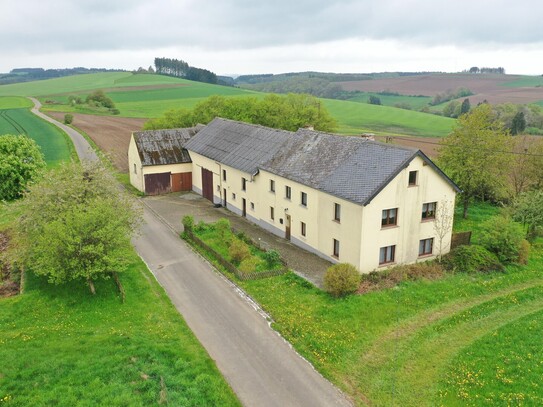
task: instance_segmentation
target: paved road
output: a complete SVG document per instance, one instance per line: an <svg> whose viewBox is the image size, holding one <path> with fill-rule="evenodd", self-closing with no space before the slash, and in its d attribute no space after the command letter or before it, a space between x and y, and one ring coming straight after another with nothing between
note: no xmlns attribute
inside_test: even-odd
<svg viewBox="0 0 543 407"><path fill-rule="evenodd" d="M144 215L144 223L141 236L135 240L135 247L165 290L192 330L216 362L218 367L243 404L247 406L345 406L351 405L340 392L314 370L310 364L299 356L284 339L271 329L256 305L243 298L236 286L227 281L181 241L174 232L147 209Z"/></svg>
<svg viewBox="0 0 543 407"><path fill-rule="evenodd" d="M41 104L38 100L34 98L30 98L34 104L34 108L32 108L32 113L55 125L67 133L72 140L74 144L76 151L78 155L81 160L94 161L99 160L94 150L92 149L87 141L80 133L66 125L40 112Z"/></svg>
<svg viewBox="0 0 543 407"><path fill-rule="evenodd" d="M136 249L167 293L192 330L214 360L222 373L244 406L266 407L271 406L351 406L350 402L291 348L289 344L270 328L263 312L234 285L213 270L211 266L192 251L165 222L161 220L144 204L144 221L140 236L133 241ZM74 130L38 112L39 102L33 99L36 106L33 112L66 131L73 140L80 158L94 160L98 159L85 139Z"/></svg>

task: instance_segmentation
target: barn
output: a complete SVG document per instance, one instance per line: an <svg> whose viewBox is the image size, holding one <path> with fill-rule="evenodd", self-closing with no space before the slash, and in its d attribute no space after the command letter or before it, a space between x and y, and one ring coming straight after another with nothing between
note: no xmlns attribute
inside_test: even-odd
<svg viewBox="0 0 543 407"><path fill-rule="evenodd" d="M174 129L142 131L133 133L130 141L128 153L130 181L133 186L147 195L156 195L166 193L192 190L192 163L190 155L184 147L186 142L205 126L198 125L194 127Z"/></svg>

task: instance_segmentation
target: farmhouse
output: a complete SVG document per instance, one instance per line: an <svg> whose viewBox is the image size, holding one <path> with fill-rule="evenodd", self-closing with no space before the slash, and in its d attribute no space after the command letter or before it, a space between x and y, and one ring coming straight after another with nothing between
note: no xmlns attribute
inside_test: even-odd
<svg viewBox="0 0 543 407"><path fill-rule="evenodd" d="M150 195L172 192L185 191L190 191L192 187L191 173L192 168L190 155L184 147L185 142L206 126L198 125L191 128L146 131L133 133L130 141L128 153L130 180L131 184L140 191Z"/></svg>
<svg viewBox="0 0 543 407"><path fill-rule="evenodd" d="M436 233L436 213L453 213L455 196L459 189L428 157L418 150L373 141L366 138L340 136L304 129L291 132L217 118L183 144L190 155L192 174L192 189L214 203L219 204L299 246L331 261L352 263L363 273L396 264L429 259L450 250L451 225L444 233Z"/></svg>

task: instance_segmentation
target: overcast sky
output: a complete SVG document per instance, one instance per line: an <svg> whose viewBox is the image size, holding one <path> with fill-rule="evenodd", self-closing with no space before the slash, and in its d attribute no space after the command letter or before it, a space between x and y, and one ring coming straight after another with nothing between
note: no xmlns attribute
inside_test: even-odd
<svg viewBox="0 0 543 407"><path fill-rule="evenodd" d="M537 0L293 0L0 0L0 73L19 67L61 68L77 66L134 69L151 65L156 56L181 59L194 66L208 69L219 74L277 73L299 71L352 72L410 71L435 71L456 72L474 66L504 67L507 73L543 75L543 1Z"/></svg>

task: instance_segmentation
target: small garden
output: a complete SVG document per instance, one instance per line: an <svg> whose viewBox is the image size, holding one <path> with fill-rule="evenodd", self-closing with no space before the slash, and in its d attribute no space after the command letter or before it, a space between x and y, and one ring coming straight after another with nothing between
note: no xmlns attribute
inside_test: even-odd
<svg viewBox="0 0 543 407"><path fill-rule="evenodd" d="M243 233L237 233L232 230L230 223L227 219L223 218L214 223L208 223L200 222L196 225L192 216L185 216L182 221L184 228L183 238L188 241L194 246L206 257L216 264L217 262L228 271L233 273L240 279L265 277L278 275L286 272L286 265L276 250L263 250Z"/></svg>

